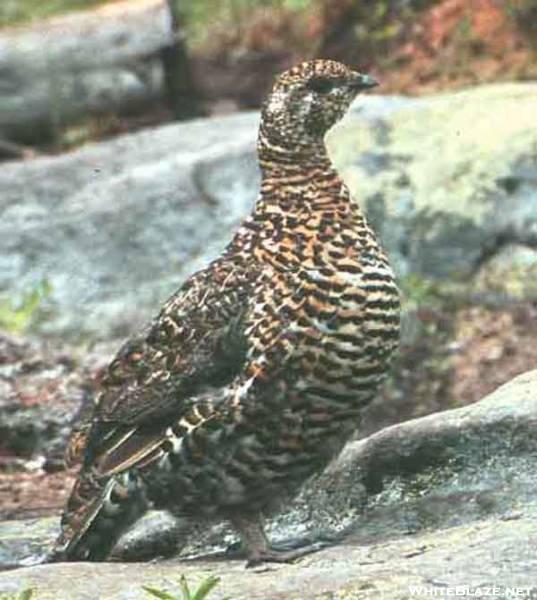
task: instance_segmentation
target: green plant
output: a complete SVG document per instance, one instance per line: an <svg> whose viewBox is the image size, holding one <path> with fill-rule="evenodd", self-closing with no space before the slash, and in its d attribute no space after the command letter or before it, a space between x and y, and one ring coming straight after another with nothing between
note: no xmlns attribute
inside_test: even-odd
<svg viewBox="0 0 537 600"><path fill-rule="evenodd" d="M536 44L535 39L537 31L537 0L505 0L504 9L511 18L513 18L520 30L526 34L528 40L535 49Z"/></svg>
<svg viewBox="0 0 537 600"><path fill-rule="evenodd" d="M34 590L30 588L21 592L12 594L0 593L0 600L31 600Z"/></svg>
<svg viewBox="0 0 537 600"><path fill-rule="evenodd" d="M244 31L248 26L249 20L256 11L264 10L275 13L283 11L290 11L299 15L311 7L315 0L222 0L216 4L213 0L200 0L196 2L182 3L182 13L186 30L192 46L201 46L208 41L214 29L213 25L218 22L223 30L230 29L234 31Z"/></svg>
<svg viewBox="0 0 537 600"><path fill-rule="evenodd" d="M154 597L163 600L205 600L211 592L220 581L220 578L215 576L209 576L203 581L195 591L191 591L186 579L184 575L180 579L179 583L180 591L180 595L175 595L160 589L147 586L142 586L144 590ZM229 597L223 600L230 600Z"/></svg>
<svg viewBox="0 0 537 600"><path fill-rule="evenodd" d="M403 303L404 307L408 310L414 310L420 308L445 309L449 308L452 310L456 309L468 296L468 290L463 281L459 278L454 277L449 281L440 281L429 278L416 273L411 273L400 278L399 282L402 293Z"/></svg>
<svg viewBox="0 0 537 600"><path fill-rule="evenodd" d="M236 27L248 19L252 12L259 9L280 10L288 10L299 13L309 8L316 0L222 0L216 3L212 0L198 0L194 2L179 2L179 7L189 38L195 42L206 40L210 33L212 24L216 22L222 23L226 27ZM0 28L10 26L36 22L43 19L75 11L87 9L112 2L114 0L49 0L45 3L41 0L1 0L0 5Z"/></svg>
<svg viewBox="0 0 537 600"><path fill-rule="evenodd" d="M36 284L34 288L24 293L19 297L15 299L11 298L0 300L0 327L8 331L15 333L22 333L27 329L41 304L46 297L50 295L51 289L50 283L46 280L42 280Z"/></svg>
<svg viewBox="0 0 537 600"><path fill-rule="evenodd" d="M438 284L430 279L426 278L414 273L410 273L401 279L400 284L406 307L416 308L424 305L429 306L436 303L439 297Z"/></svg>
<svg viewBox="0 0 537 600"><path fill-rule="evenodd" d="M41 0L3 0L0 4L0 27L16 25L28 22L35 22L41 19L78 10L89 8L96 5L103 4L111 0L51 0L44 2Z"/></svg>

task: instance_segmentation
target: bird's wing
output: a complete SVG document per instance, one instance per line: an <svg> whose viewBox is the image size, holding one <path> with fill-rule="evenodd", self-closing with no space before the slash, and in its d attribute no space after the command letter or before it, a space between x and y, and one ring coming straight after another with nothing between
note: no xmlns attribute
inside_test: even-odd
<svg viewBox="0 0 537 600"><path fill-rule="evenodd" d="M195 275L168 301L157 318L142 335L128 341L120 350L109 366L102 382L102 388L93 417L85 449L83 470L90 469L99 476L106 476L149 462L155 458L169 428L190 412L203 413L202 418L208 418L213 411L213 404L207 397L218 398L219 392L238 376L245 363L246 347L243 331L243 321L248 293L248 285L243 271L231 264L214 263L210 268Z"/></svg>
<svg viewBox="0 0 537 600"><path fill-rule="evenodd" d="M296 342L288 314L296 309L305 299L302 288L293 290L285 273L269 267L261 269L259 263L236 268L228 262L218 263L192 277L164 307L159 316L144 334L126 343L109 366L102 383L102 391L96 405L85 447L82 467L62 517L62 532L56 544L56 555L61 558L91 555L94 533L100 544L99 516L116 484L131 469L144 468L163 455L168 441L205 424L209 427L236 420L243 410L271 410L271 401L285 393L279 374L296 350ZM128 492L121 515L131 518L129 496L136 503L137 491ZM124 520L118 517L118 527Z"/></svg>

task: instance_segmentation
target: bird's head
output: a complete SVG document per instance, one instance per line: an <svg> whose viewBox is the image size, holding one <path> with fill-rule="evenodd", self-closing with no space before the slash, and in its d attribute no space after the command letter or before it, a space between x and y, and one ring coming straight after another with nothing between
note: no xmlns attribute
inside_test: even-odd
<svg viewBox="0 0 537 600"><path fill-rule="evenodd" d="M301 63L278 76L271 92L264 103L262 111L262 132L271 143L284 145L295 144L301 146L324 138L325 133L343 116L358 93L373 87L378 83L370 76L359 73L336 61L318 59Z"/></svg>

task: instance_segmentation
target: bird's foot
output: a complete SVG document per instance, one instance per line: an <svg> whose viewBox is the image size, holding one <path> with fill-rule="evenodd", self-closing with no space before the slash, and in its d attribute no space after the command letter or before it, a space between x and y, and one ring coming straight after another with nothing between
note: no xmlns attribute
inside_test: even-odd
<svg viewBox="0 0 537 600"><path fill-rule="evenodd" d="M255 567L263 563L273 562L274 563L291 563L305 556L319 551L328 546L330 544L323 541L312 543L305 545L296 546L296 540L275 544L271 547L251 554L248 558L246 568L250 568Z"/></svg>
<svg viewBox="0 0 537 600"><path fill-rule="evenodd" d="M334 544L341 540L343 536L339 534L317 532L311 535L300 538L293 538L271 544L265 535L259 516L248 514L239 516L235 514L230 519L241 537L241 543L232 545L225 554L236 558L244 556L245 550L247 561L247 568L270 562L283 563L289 563Z"/></svg>
<svg viewBox="0 0 537 600"><path fill-rule="evenodd" d="M271 548L278 551L290 551L308 547L312 547L320 549L330 546L335 545L343 540L346 535L342 532L337 532L320 531L316 532L311 532L301 537L295 537L286 539L271 543Z"/></svg>

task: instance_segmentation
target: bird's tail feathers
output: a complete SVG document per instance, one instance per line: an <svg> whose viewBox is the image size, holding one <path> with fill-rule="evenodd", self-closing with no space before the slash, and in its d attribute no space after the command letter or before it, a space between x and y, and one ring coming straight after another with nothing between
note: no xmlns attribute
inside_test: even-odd
<svg viewBox="0 0 537 600"><path fill-rule="evenodd" d="M135 472L126 472L102 479L89 472L81 475L75 484L66 508L62 517L61 532L51 557L51 561L74 561L89 560L96 561L105 560L121 535L145 512L147 505L143 484Z"/></svg>

